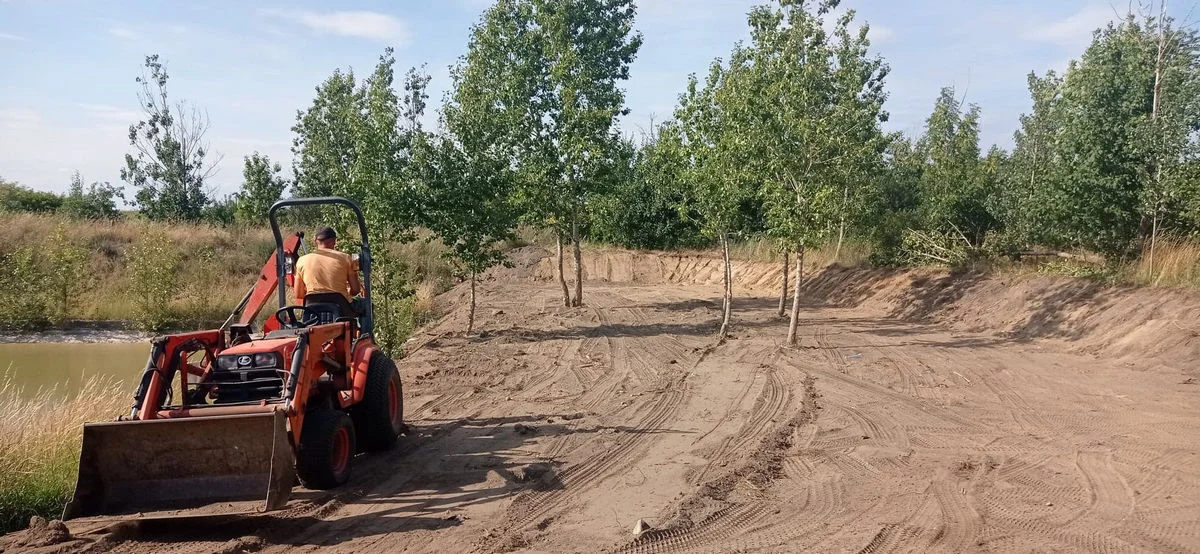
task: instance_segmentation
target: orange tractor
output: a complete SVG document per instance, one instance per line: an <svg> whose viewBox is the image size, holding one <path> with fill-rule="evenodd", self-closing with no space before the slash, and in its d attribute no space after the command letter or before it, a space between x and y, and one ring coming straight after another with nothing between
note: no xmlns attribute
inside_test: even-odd
<svg viewBox="0 0 1200 554"><path fill-rule="evenodd" d="M362 209L348 199L330 197L284 200L271 207L269 217L276 245L259 277L221 328L154 338L149 360L138 385L128 419L85 425L77 486L62 519L101 516L169 517L189 514L195 509L204 514L239 513L273 510L285 506L296 479L310 489L334 488L347 482L355 452L385 450L393 445L403 430L401 381L395 363L375 345L371 335L371 259ZM306 295L304 306L288 305L285 282L291 284L296 260L304 246L303 233L282 237L277 216L283 207L341 205L355 212L362 242L358 260L363 273L365 313L354 313L341 295ZM252 326L272 293L277 293L279 308L258 333Z"/></svg>

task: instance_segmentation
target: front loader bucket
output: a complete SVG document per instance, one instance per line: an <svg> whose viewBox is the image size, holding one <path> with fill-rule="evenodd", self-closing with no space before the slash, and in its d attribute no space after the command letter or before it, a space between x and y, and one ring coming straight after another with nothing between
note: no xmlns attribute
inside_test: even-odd
<svg viewBox="0 0 1200 554"><path fill-rule="evenodd" d="M79 472L74 496L64 509L63 520L99 516L174 517L267 511L280 508L287 502L294 480L294 462L283 412L258 414L96 423L84 425Z"/></svg>

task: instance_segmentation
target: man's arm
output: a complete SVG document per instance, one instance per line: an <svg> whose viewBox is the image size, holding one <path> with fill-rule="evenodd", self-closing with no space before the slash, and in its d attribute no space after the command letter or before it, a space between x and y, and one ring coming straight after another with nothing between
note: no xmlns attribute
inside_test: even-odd
<svg viewBox="0 0 1200 554"><path fill-rule="evenodd" d="M297 263L294 274L294 291L297 303L303 304L303 299L307 292L305 283L303 277L303 271L304 265ZM279 286L286 286L284 280Z"/></svg>
<svg viewBox="0 0 1200 554"><path fill-rule="evenodd" d="M349 291L352 297L362 293L362 287L355 264L352 263L348 273Z"/></svg>

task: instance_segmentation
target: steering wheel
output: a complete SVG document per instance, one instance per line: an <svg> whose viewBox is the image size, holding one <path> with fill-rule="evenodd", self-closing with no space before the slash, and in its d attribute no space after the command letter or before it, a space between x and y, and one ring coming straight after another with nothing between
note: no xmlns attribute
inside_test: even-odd
<svg viewBox="0 0 1200 554"><path fill-rule="evenodd" d="M309 321L297 316L297 310L303 312L305 307L298 305L290 305L281 308L275 312L275 317L282 327L286 329L295 329L304 327L308 325Z"/></svg>

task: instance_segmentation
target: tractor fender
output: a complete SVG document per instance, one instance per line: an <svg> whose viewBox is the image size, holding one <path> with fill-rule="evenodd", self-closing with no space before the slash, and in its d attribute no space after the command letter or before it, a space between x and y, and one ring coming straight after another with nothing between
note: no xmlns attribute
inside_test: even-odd
<svg viewBox="0 0 1200 554"><path fill-rule="evenodd" d="M378 351L377 347L372 344L365 344L354 350L351 363L352 385L350 390L341 392L339 396L339 402L343 410L360 402L364 396L370 359L374 353Z"/></svg>

